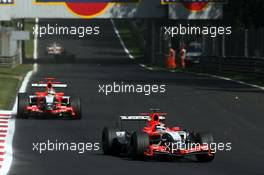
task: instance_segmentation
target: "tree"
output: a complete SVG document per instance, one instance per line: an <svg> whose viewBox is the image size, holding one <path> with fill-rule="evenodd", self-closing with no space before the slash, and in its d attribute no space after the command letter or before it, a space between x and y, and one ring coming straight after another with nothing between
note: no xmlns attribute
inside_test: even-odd
<svg viewBox="0 0 264 175"><path fill-rule="evenodd" d="M263 13L264 5L264 1L262 0L229 0L228 4L224 5L224 13L225 19L235 27L242 28L253 28L264 27L264 11Z"/></svg>

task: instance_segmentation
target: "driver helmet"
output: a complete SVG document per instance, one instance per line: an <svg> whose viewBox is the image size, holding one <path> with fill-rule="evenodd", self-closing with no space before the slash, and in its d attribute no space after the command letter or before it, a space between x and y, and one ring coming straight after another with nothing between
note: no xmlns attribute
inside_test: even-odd
<svg viewBox="0 0 264 175"><path fill-rule="evenodd" d="M55 95L55 90L53 89L49 89L47 93L49 95L53 95L51 96Z"/></svg>
<svg viewBox="0 0 264 175"><path fill-rule="evenodd" d="M164 126L164 125L159 124L155 126L155 130L158 131L165 131L166 129Z"/></svg>

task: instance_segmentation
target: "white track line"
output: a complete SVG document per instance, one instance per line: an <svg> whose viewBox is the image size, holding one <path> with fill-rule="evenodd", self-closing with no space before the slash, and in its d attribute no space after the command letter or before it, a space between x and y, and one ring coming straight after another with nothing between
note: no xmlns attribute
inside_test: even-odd
<svg viewBox="0 0 264 175"><path fill-rule="evenodd" d="M264 91L264 87L262 86L257 85L248 83L242 81L236 80L229 78L221 76L214 75L210 74L202 73L195 73L193 74L204 76L209 76L209 77L223 80L232 82L243 85L251 87L262 90Z"/></svg>
<svg viewBox="0 0 264 175"><path fill-rule="evenodd" d="M113 19L111 19L111 22L113 26L115 32L125 52L126 52L130 59L136 59L134 57L129 51L123 41L123 40L120 35L118 29L117 29Z"/></svg>
<svg viewBox="0 0 264 175"><path fill-rule="evenodd" d="M38 65L39 64L35 63L33 65L33 73L36 73L38 70Z"/></svg>
<svg viewBox="0 0 264 175"><path fill-rule="evenodd" d="M126 52L130 59L135 59L135 58L130 52L127 48L121 36L120 35L120 34L115 24L113 19L111 19L111 22L113 26L115 32L120 42L120 43L122 46L125 52ZM148 70L152 70L151 71L155 69L144 64L139 64L140 66Z"/></svg>
<svg viewBox="0 0 264 175"><path fill-rule="evenodd" d="M144 64L139 64L140 66L148 70L153 71L155 69Z"/></svg>

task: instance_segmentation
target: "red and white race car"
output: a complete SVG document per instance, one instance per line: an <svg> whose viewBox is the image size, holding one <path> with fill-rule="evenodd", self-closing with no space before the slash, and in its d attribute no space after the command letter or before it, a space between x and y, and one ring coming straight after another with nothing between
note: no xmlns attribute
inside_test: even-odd
<svg viewBox="0 0 264 175"><path fill-rule="evenodd" d="M210 148L210 144L213 143L213 137L210 133L194 132L190 132L179 127L165 127L165 124L163 122L165 119L165 113L152 112L150 113L145 113L138 116L121 116L120 119L118 128L111 128L105 127L103 130L102 137L103 153L109 155L123 155L131 157L135 159L150 158L169 158L171 161L171 158L183 158L191 155L195 155L198 161L208 162L214 159L215 152ZM140 121L146 121L146 125L138 131ZM131 124L134 120L136 125L134 126ZM128 125L124 128L124 123Z"/></svg>
<svg viewBox="0 0 264 175"><path fill-rule="evenodd" d="M42 116L68 117L71 119L81 119L81 102L79 96L67 96L62 92L56 92L55 89L58 88L67 88L67 84L62 84L59 82L55 82L53 78L46 78L45 81L38 83L32 84L32 87L39 88L45 88L45 91L37 91L32 95L25 93L18 93L18 99L17 118L27 118L31 116L33 117Z"/></svg>

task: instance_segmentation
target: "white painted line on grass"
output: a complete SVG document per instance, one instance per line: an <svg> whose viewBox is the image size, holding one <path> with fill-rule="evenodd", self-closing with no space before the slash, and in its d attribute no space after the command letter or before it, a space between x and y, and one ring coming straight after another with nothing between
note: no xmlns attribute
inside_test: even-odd
<svg viewBox="0 0 264 175"><path fill-rule="evenodd" d="M39 64L35 63L33 65L33 71L35 74L38 70L38 65Z"/></svg>
<svg viewBox="0 0 264 175"><path fill-rule="evenodd" d="M33 49L34 47L33 54L33 59L35 59L35 61L38 57L38 32L37 31L39 30L37 30L39 26L39 20L37 17L35 20L35 29L34 34Z"/></svg>

